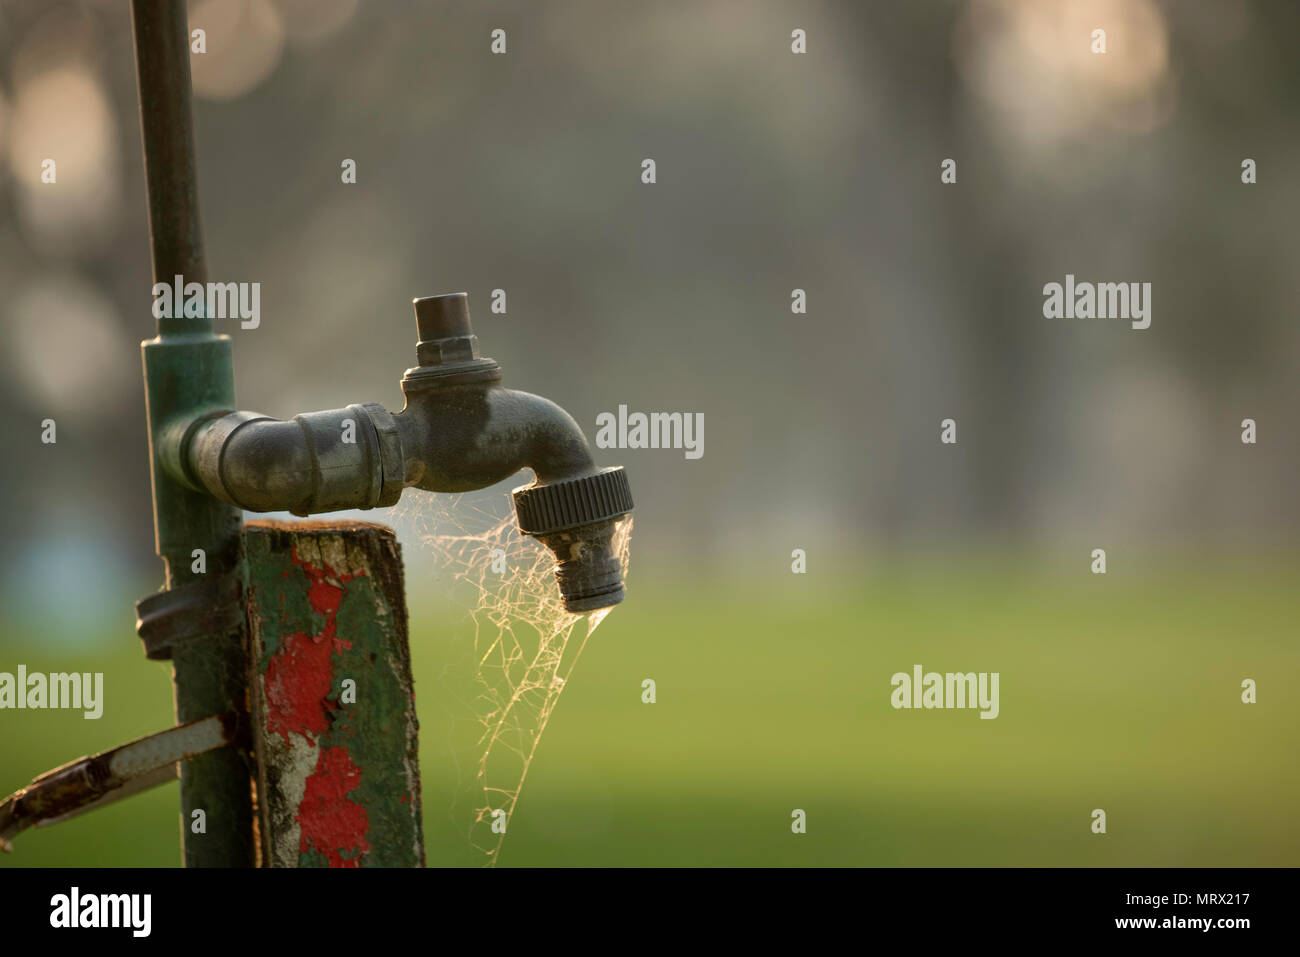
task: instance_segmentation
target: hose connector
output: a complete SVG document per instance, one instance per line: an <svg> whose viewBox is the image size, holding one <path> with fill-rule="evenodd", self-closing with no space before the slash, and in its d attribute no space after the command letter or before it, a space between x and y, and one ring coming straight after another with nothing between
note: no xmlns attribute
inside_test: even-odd
<svg viewBox="0 0 1300 957"><path fill-rule="evenodd" d="M625 598L621 563L612 543L617 520L632 511L633 503L625 471L620 467L612 467L574 478L543 484L535 484L514 489L513 498L520 531L536 538L555 554L557 561L555 573L566 611L579 614L616 605Z"/></svg>

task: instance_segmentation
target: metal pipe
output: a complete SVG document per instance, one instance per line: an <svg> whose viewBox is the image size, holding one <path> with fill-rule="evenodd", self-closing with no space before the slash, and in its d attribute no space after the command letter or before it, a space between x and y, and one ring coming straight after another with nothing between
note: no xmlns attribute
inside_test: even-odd
<svg viewBox="0 0 1300 957"><path fill-rule="evenodd" d="M0 801L0 851L12 851L10 843L15 836L30 827L40 827L66 820L176 779L178 762L236 743L242 735L242 717L232 712L167 729L95 755L81 758L39 776L31 784Z"/></svg>
<svg viewBox="0 0 1300 957"><path fill-rule="evenodd" d="M131 0L148 201L153 274L155 282L169 282L178 274L188 282L206 283L207 277L199 209L192 115L188 28L184 0ZM212 329L210 316L187 318L179 315L158 319L158 334L205 332Z"/></svg>
<svg viewBox="0 0 1300 957"><path fill-rule="evenodd" d="M209 317L159 318L158 338L142 343L151 462L156 551L164 561L166 590L215 576L245 578L240 549L242 521L239 510L177 480L162 460L170 445L166 437L177 423L234 406L233 357L229 337L214 335ZM132 0L132 13L147 187L154 282L170 282L179 274L188 282L206 282L199 213L191 105L188 27L184 0ZM250 760L246 749L226 748L181 762L182 829L185 866L251 866L255 863ZM172 651L176 717L181 724L246 707L248 677L241 631L236 628L196 636ZM198 810L205 812L206 832L196 834L190 823ZM204 556L201 573L194 556Z"/></svg>
<svg viewBox="0 0 1300 957"><path fill-rule="evenodd" d="M556 553L559 587L569 611L581 612L615 604L624 597L620 568L613 555L611 540L615 521L633 508L623 469L597 469L581 428L567 412L546 398L501 387L499 364L481 356L469 320L467 297L462 293L416 300L419 366L408 369L402 380L406 406L396 415L374 403L300 415L287 422L247 412L200 416L170 432L162 457L176 480L251 512L286 510L302 516L343 509L365 509L395 504L405 486L438 492L461 492L490 486L525 468L533 470L535 482L514 492L521 530L536 537Z"/></svg>
<svg viewBox="0 0 1300 957"><path fill-rule="evenodd" d="M366 509L394 504L405 486L438 492L460 492L486 487L530 467L540 483L561 481L597 471L581 429L563 409L543 397L502 388L473 386L438 395L427 393L394 415L376 402L299 415L288 421L248 412L236 412L201 421L184 441L182 478L223 501L253 512L286 511L303 516L344 509Z"/></svg>

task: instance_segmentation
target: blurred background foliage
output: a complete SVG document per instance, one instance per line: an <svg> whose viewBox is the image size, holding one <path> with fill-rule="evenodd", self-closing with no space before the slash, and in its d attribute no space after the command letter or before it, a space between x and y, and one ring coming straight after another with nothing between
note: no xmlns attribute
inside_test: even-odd
<svg viewBox="0 0 1300 957"><path fill-rule="evenodd" d="M261 327L233 333L240 406L279 416L370 400L400 407L399 373L415 359L411 297L468 289L484 351L502 361L508 384L554 398L591 431L598 413L617 409L704 412L706 455L611 449L600 460L627 465L639 504L629 602L598 631L552 722L504 849L503 863L1298 863L1295 697L1298 552L1295 285L1298 5L1240 0L972 0L920 3L651 2L431 3L342 0L207 0L190 4L191 26L207 30L207 54L192 56L202 205L211 279L261 282ZM3 431L0 668L105 670L108 706L98 723L68 713L0 713L0 793L69 758L163 727L170 718L167 669L145 662L132 635L133 601L156 587L138 342L152 334L148 248L130 27L126 0L0 0L0 427ZM406 535L431 858L459 862L454 753L438 665L464 646L464 616L435 598L428 556ZM21 839L16 863L175 863L175 788ZM888 676L919 661L928 668L1002 671L1002 716L892 711ZM1089 281L1151 281L1153 325L1042 319L1042 286L1069 273ZM1111 835L1093 841L1086 814L1099 805L1111 814ZM810 811L806 840L788 834L792 807ZM1109 550L1108 576L1086 573L1093 547ZM1260 679L1260 704L1238 704L1238 683ZM958 446L938 443L943 417L958 420ZM789 574L791 549L808 550L808 576ZM958 185L940 186L939 162L958 160ZM639 703L645 676L659 680L660 704ZM491 29L507 30L508 55L488 54ZM790 314L791 289L808 290L808 315ZM1259 445L1239 442L1244 417L1259 422ZM43 418L57 419L59 443L40 445ZM487 310L492 288L508 291L506 315ZM1244 157L1258 161L1258 185L1239 182ZM1088 52L1093 28L1107 29L1108 53ZM807 30L808 54L790 55L793 28ZM644 157L657 160L657 185L639 183ZM39 182L44 158L57 159L57 185ZM339 182L344 158L357 161L357 184Z"/></svg>

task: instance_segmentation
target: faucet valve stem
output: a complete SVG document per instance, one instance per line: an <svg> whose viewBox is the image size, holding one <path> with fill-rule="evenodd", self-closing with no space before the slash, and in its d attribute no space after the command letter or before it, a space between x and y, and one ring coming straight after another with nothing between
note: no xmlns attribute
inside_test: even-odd
<svg viewBox="0 0 1300 957"><path fill-rule="evenodd" d="M479 341L471 326L467 293L462 292L413 299L418 331L417 354L418 366L407 370L401 383L404 391L458 384L495 382L501 379L500 366L495 360L481 356Z"/></svg>

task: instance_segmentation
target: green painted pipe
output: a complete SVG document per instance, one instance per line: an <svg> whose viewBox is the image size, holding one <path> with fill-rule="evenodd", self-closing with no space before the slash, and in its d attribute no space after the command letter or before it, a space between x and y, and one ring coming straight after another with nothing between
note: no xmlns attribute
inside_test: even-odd
<svg viewBox="0 0 1300 957"><path fill-rule="evenodd" d="M233 574L246 579L241 553L241 514L238 508L175 481L159 457L167 431L203 412L234 409L233 359L230 338L213 334L211 318L159 318L157 338L142 343L152 475L156 549L164 564L167 590L208 576ZM179 274L187 282L207 282L199 216L192 121L188 30L184 0L133 0L132 10L148 198L154 282L170 282ZM226 748L190 759L181 765L182 828L185 866L252 866L255 862L249 756L237 748ZM203 635L180 644L173 651L176 720L183 723L246 707L248 678L242 635L238 632Z"/></svg>

